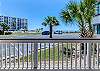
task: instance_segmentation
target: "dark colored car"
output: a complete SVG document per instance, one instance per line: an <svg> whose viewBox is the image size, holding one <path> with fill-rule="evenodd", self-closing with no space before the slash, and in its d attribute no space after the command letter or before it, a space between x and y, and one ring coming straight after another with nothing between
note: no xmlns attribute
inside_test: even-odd
<svg viewBox="0 0 100 71"><path fill-rule="evenodd" d="M42 35L49 35L51 33L48 31L44 31L43 30Z"/></svg>

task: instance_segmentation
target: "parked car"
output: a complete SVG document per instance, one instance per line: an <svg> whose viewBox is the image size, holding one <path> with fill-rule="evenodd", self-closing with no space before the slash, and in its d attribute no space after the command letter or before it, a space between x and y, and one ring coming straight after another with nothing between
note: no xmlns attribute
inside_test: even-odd
<svg viewBox="0 0 100 71"><path fill-rule="evenodd" d="M62 34L64 32L60 31L55 31L54 34Z"/></svg>
<svg viewBox="0 0 100 71"><path fill-rule="evenodd" d="M48 31L44 31L43 30L42 35L49 35L51 33Z"/></svg>

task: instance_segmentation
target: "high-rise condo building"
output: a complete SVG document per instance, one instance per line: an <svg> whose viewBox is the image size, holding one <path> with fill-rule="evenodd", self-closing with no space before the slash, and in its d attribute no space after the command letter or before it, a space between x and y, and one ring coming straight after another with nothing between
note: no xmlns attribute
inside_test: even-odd
<svg viewBox="0 0 100 71"><path fill-rule="evenodd" d="M95 31L96 34L100 34L100 0L95 0L97 1L96 6L96 13L93 19L93 24Z"/></svg>
<svg viewBox="0 0 100 71"><path fill-rule="evenodd" d="M24 18L19 18L6 16L0 16L0 23L4 23L8 25L10 27L9 31L14 31L23 30L27 30L28 28L28 20ZM0 30L2 30L2 27L0 27Z"/></svg>

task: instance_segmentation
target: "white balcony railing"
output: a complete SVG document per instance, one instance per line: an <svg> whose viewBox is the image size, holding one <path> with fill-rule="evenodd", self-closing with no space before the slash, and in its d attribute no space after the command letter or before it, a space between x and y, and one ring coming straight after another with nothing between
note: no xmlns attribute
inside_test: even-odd
<svg viewBox="0 0 100 71"><path fill-rule="evenodd" d="M97 70L99 71L100 69L100 39L95 38L89 39L57 39L51 38L53 39L0 39L0 70L12 69L14 70L18 69L19 70L27 69L28 70L49 70L68 70Z"/></svg>

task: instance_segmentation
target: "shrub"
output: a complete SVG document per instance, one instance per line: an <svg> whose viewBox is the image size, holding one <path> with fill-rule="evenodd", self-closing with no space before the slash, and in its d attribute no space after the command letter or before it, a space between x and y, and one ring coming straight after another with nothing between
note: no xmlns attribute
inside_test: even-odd
<svg viewBox="0 0 100 71"><path fill-rule="evenodd" d="M5 35L11 35L13 33L11 32L5 32Z"/></svg>

